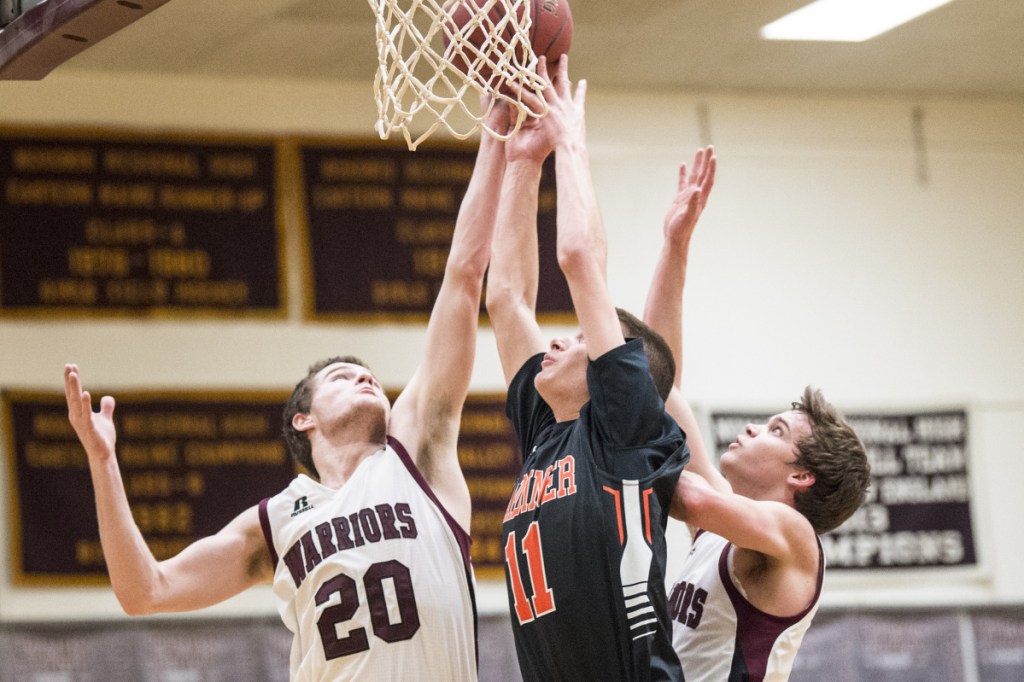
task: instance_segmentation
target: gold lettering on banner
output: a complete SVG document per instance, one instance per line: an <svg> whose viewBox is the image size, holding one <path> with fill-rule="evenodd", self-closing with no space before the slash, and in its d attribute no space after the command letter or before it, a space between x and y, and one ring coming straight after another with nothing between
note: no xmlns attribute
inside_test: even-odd
<svg viewBox="0 0 1024 682"><path fill-rule="evenodd" d="M328 185L321 184L314 186L312 194L312 204L315 209L324 210L338 210L342 209L361 210L378 210L391 209L394 205L394 192L388 187L371 185L363 186Z"/></svg>
<svg viewBox="0 0 1024 682"><path fill-rule="evenodd" d="M160 238L160 231L155 221L148 219L107 219L94 217L86 219L85 234L87 243L91 245L104 245L108 246L125 245L148 245L156 243Z"/></svg>
<svg viewBox="0 0 1024 682"><path fill-rule="evenodd" d="M501 476L503 477L476 477L467 479L467 483L473 500L491 500L496 501L500 500L507 501L512 493L516 481L516 477Z"/></svg>
<svg viewBox="0 0 1024 682"><path fill-rule="evenodd" d="M243 464L273 465L287 462L287 457L283 443L276 441L225 441L209 442L189 441L184 448L184 463L189 466L231 466Z"/></svg>
<svg viewBox="0 0 1024 682"><path fill-rule="evenodd" d="M515 453L514 447L506 442L484 445L459 445L458 450L459 463L464 467L478 469L497 469L505 467L514 461Z"/></svg>
<svg viewBox="0 0 1024 682"><path fill-rule="evenodd" d="M239 306L246 304L249 300L249 287L246 282L237 280L226 280L222 281L176 281L173 285L173 302L177 304L206 305Z"/></svg>
<svg viewBox="0 0 1024 682"><path fill-rule="evenodd" d="M397 166L394 161L383 159L348 159L335 157L323 159L320 164L320 178L324 180L372 182L394 182L397 177Z"/></svg>
<svg viewBox="0 0 1024 682"><path fill-rule="evenodd" d="M207 169L210 176L214 177L238 179L254 177L259 166L255 155L243 153L217 153L211 154L207 161Z"/></svg>
<svg viewBox="0 0 1024 682"><path fill-rule="evenodd" d="M225 436L262 436L267 435L270 428L269 421L265 414L251 413L233 413L220 416L220 433Z"/></svg>
<svg viewBox="0 0 1024 682"><path fill-rule="evenodd" d="M449 159L429 159L406 159L403 168L403 179L410 182L433 183L446 182L456 185L466 185L471 178L475 162L460 161Z"/></svg>
<svg viewBox="0 0 1024 682"><path fill-rule="evenodd" d="M415 274L423 276L439 276L443 275L448 256L448 249L444 248L418 248L413 250L413 269Z"/></svg>
<svg viewBox="0 0 1024 682"><path fill-rule="evenodd" d="M139 529L144 535L152 533L173 533L184 534L191 533L193 529L193 509L185 502L155 502L153 503L137 503L132 505L132 515Z"/></svg>
<svg viewBox="0 0 1024 682"><path fill-rule="evenodd" d="M88 460L84 449L76 442L67 442L47 443L35 441L30 441L25 446L25 460L27 465L32 468L47 469L83 469L88 468Z"/></svg>
<svg viewBox="0 0 1024 682"><path fill-rule="evenodd" d="M168 302L170 289L166 280L126 279L124 280L112 280L104 283L104 290L107 302L113 305L135 306L144 305L162 305Z"/></svg>
<svg viewBox="0 0 1024 682"><path fill-rule="evenodd" d="M93 203L93 189L90 183L78 181L52 180L27 180L12 178L5 183L5 195L8 204L15 205L72 206L87 206Z"/></svg>
<svg viewBox="0 0 1024 682"><path fill-rule="evenodd" d="M159 192L159 207L174 210L186 210L212 212L231 212L237 205L235 191L229 187L217 186L194 187L188 186L162 185Z"/></svg>
<svg viewBox="0 0 1024 682"><path fill-rule="evenodd" d="M545 213L556 210L557 204L557 192L554 190L547 189L545 190L541 190L538 197L538 211L541 213Z"/></svg>
<svg viewBox="0 0 1024 682"><path fill-rule="evenodd" d="M178 445L174 442L158 441L157 442L125 443L119 447L118 460L124 468L163 467L174 467L179 465Z"/></svg>
<svg viewBox="0 0 1024 682"><path fill-rule="evenodd" d="M99 540L93 540L79 539L76 543L75 549L76 563L81 566L100 566L105 565L105 559L101 544Z"/></svg>
<svg viewBox="0 0 1024 682"><path fill-rule="evenodd" d="M98 200L100 205L105 207L150 209L156 206L156 189L152 184L144 183L117 183L107 182L99 184L98 191Z"/></svg>
<svg viewBox="0 0 1024 682"><path fill-rule="evenodd" d="M456 196L454 188L430 188L408 187L400 190L400 204L402 208L419 211L452 212L456 210Z"/></svg>
<svg viewBox="0 0 1024 682"><path fill-rule="evenodd" d="M218 436L216 419L209 414L172 412L157 414L124 414L122 421L122 430L126 436L158 438L163 437L201 437L214 438Z"/></svg>
<svg viewBox="0 0 1024 682"><path fill-rule="evenodd" d="M374 280L371 285L371 300L374 306L382 307L393 306L410 306L421 307L426 305L429 301L429 288L425 282L397 280Z"/></svg>
<svg viewBox="0 0 1024 682"><path fill-rule="evenodd" d="M37 285L37 295L41 303L53 305L91 305L97 303L99 292L98 285L90 280L84 280L65 278L61 279L44 279Z"/></svg>
<svg viewBox="0 0 1024 682"><path fill-rule="evenodd" d="M33 415L32 421L33 425L32 431L34 436L41 438L64 439L68 438L72 439L76 438L75 432L68 419L66 414L62 413L53 413L41 412Z"/></svg>
<svg viewBox="0 0 1024 682"><path fill-rule="evenodd" d="M178 177L197 178L200 174L200 165L195 154L178 151L151 151L136 148L132 149L116 149L106 150L103 155L103 169L109 173L133 176Z"/></svg>
<svg viewBox="0 0 1024 682"><path fill-rule="evenodd" d="M510 433L511 426L503 412L499 411L481 412L475 412L465 411L462 416L460 432L464 434L501 434Z"/></svg>
<svg viewBox="0 0 1024 682"><path fill-rule="evenodd" d="M420 245L425 244L441 244L450 245L452 241L455 227L455 220L428 220L418 221L410 219L400 219L396 221L395 234L399 243Z"/></svg>
<svg viewBox="0 0 1024 682"><path fill-rule="evenodd" d="M96 156L93 150L88 149L68 147L16 147L12 153L13 170L29 173L36 172L89 173L94 172L96 165Z"/></svg>
<svg viewBox="0 0 1024 682"><path fill-rule="evenodd" d="M156 277L175 278L207 278L211 271L211 258L208 252L198 249L153 248L148 251L148 264L149 274Z"/></svg>
<svg viewBox="0 0 1024 682"><path fill-rule="evenodd" d="M68 249L68 270L71 275L83 277L111 277L122 278L130 275L131 265L128 249L104 247L80 246L73 246Z"/></svg>

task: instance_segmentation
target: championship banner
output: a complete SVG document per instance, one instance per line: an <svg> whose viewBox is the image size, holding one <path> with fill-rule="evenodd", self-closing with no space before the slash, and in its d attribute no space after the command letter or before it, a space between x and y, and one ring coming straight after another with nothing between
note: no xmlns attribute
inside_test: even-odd
<svg viewBox="0 0 1024 682"><path fill-rule="evenodd" d="M452 241L457 215L474 167L477 151L469 146L420 150L414 154L392 145L333 146L325 144L301 144L300 148L308 247L306 316L313 319L396 321L427 318L439 290ZM539 316L570 317L573 310L567 284L556 262L556 200L553 159L548 159L540 186L538 222L540 281L537 308Z"/></svg>
<svg viewBox="0 0 1024 682"><path fill-rule="evenodd" d="M196 141L182 138L118 134L35 133L0 128L0 314L180 315L285 316L283 253L277 194L278 167L274 142L233 140Z"/></svg>
<svg viewBox="0 0 1024 682"><path fill-rule="evenodd" d="M171 557L199 538L216 533L242 511L285 488L297 471L281 435L283 405L289 396L285 393L190 391L145 392L119 391L116 395L117 455L133 517L157 559ZM87 457L68 420L64 394L9 391L3 393L10 514L8 534L13 584L45 587L108 582L97 524L94 497ZM470 395L463 412L458 452L473 500L472 557L478 577L502 576L501 521L518 472L518 457L512 428L504 413L505 395Z"/></svg>
<svg viewBox="0 0 1024 682"><path fill-rule="evenodd" d="M965 410L890 414L847 414L848 420L864 444L871 464L872 478L867 501L843 526L821 537L829 569L899 569L929 567L972 566L977 564L970 512L970 484L967 465L967 416ZM768 414L715 412L711 416L716 452L723 453L748 423L764 424Z"/></svg>
<svg viewBox="0 0 1024 682"><path fill-rule="evenodd" d="M157 559L168 559L199 538L216 533L242 511L283 489L295 475L295 467L281 436L281 413L287 394L192 392L136 393L126 391L116 393L117 456L134 519ZM55 585L101 583L107 580L97 524L93 489L86 455L69 422L63 393L35 394L12 392L4 394L11 512L10 549L13 583L23 585Z"/></svg>

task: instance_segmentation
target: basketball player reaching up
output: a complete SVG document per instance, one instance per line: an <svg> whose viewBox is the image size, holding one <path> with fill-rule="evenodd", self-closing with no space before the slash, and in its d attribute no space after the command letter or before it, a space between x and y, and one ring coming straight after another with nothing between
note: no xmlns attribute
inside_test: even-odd
<svg viewBox="0 0 1024 682"><path fill-rule="evenodd" d="M707 195L694 194L694 176L681 167L679 191L665 220L665 239L645 307L645 321L664 335L677 358L675 384L665 407L686 433L692 458L678 481L671 516L688 523L693 539L691 552L669 598L674 646L688 682L739 680L782 682L788 679L796 653L820 601L825 561L817 536L842 524L864 501L869 481L869 467L863 447L847 421L818 392L807 387L801 400L763 424L750 424L721 457L721 472L712 466L692 411L679 389L682 372L682 301L689 244L696 221L694 209L702 209ZM699 176L702 160L698 154L693 173Z"/></svg>
<svg viewBox="0 0 1024 682"><path fill-rule="evenodd" d="M214 605L258 583L272 582L283 622L295 633L290 660L292 680L431 680L446 682L476 679L476 640L472 574L469 562L470 495L458 463L456 445L462 408L471 379L483 276L487 266L505 160L503 144L485 134L457 221L443 282L428 323L423 361L392 407L372 372L354 356L332 358L312 365L285 407L285 437L293 456L320 479L299 475L283 492L242 512L216 535L200 539L167 561L155 561L132 518L115 456L114 399L103 396L99 413L94 413L76 365L65 366L65 384L70 420L87 452L95 490L102 545L115 594L128 614L188 611ZM496 111L490 125L508 128L504 106Z"/></svg>
<svg viewBox="0 0 1024 682"><path fill-rule="evenodd" d="M527 123L506 145L507 160L487 290L487 304L508 389L507 410L525 457L503 523L506 572L515 642L522 675L529 680L681 680L680 666L671 645L663 575L666 552L664 531L674 486L687 457L684 435L664 410L663 398L671 387L674 371L668 345L634 318L646 338L626 341L605 282L603 229L592 185L585 136L584 107L586 83L581 81L573 93L564 56L552 80L542 59L539 72L546 81L547 116ZM558 262L566 277L582 333L546 342L536 320L537 269L536 218L541 164L552 150L556 153Z"/></svg>

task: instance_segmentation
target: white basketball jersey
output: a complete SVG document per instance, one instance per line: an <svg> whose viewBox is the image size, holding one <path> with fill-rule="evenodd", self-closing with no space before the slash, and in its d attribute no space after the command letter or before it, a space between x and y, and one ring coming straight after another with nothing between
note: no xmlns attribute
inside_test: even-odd
<svg viewBox="0 0 1024 682"><path fill-rule="evenodd" d="M274 591L283 622L294 634L290 660L292 681L390 680L473 681L477 678L474 590L468 535L443 508L400 443L389 437L387 448L364 460L340 490L330 489L301 474L282 492L260 504L260 518L275 564Z"/></svg>
<svg viewBox="0 0 1024 682"><path fill-rule="evenodd" d="M755 682L784 682L788 680L799 647L819 604L824 574L824 558L821 554L815 596L807 608L792 617L777 617L759 610L746 600L733 574L731 557L733 545L723 537L701 530L697 534L681 575L674 585L669 598L669 610L673 623L673 646L680 660L687 682L724 682L736 680Z"/></svg>

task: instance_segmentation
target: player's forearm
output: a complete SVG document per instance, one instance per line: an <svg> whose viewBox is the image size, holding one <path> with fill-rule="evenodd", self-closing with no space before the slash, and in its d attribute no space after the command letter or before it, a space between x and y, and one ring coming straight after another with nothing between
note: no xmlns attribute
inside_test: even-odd
<svg viewBox="0 0 1024 682"><path fill-rule="evenodd" d="M676 363L675 386L681 386L683 367L683 294L685 283L688 245L680 246L666 240L659 257L648 292L644 310L644 321L663 337L672 351Z"/></svg>
<svg viewBox="0 0 1024 682"><path fill-rule="evenodd" d="M123 609L130 615L150 613L153 596L159 581L157 564L133 518L116 460L112 458L103 461L89 460L95 493L100 539L113 589Z"/></svg>
<svg viewBox="0 0 1024 682"><path fill-rule="evenodd" d="M504 174L488 278L487 303L489 314L499 316L514 309L526 309L531 316L535 308L539 280L537 232L537 211L542 166L539 161L524 160L509 163Z"/></svg>
<svg viewBox="0 0 1024 682"><path fill-rule="evenodd" d="M497 214L497 208L504 169L504 157L503 144L487 135L483 135L475 166L458 215L445 275L465 285L476 289L478 297L491 254L491 248Z"/></svg>

